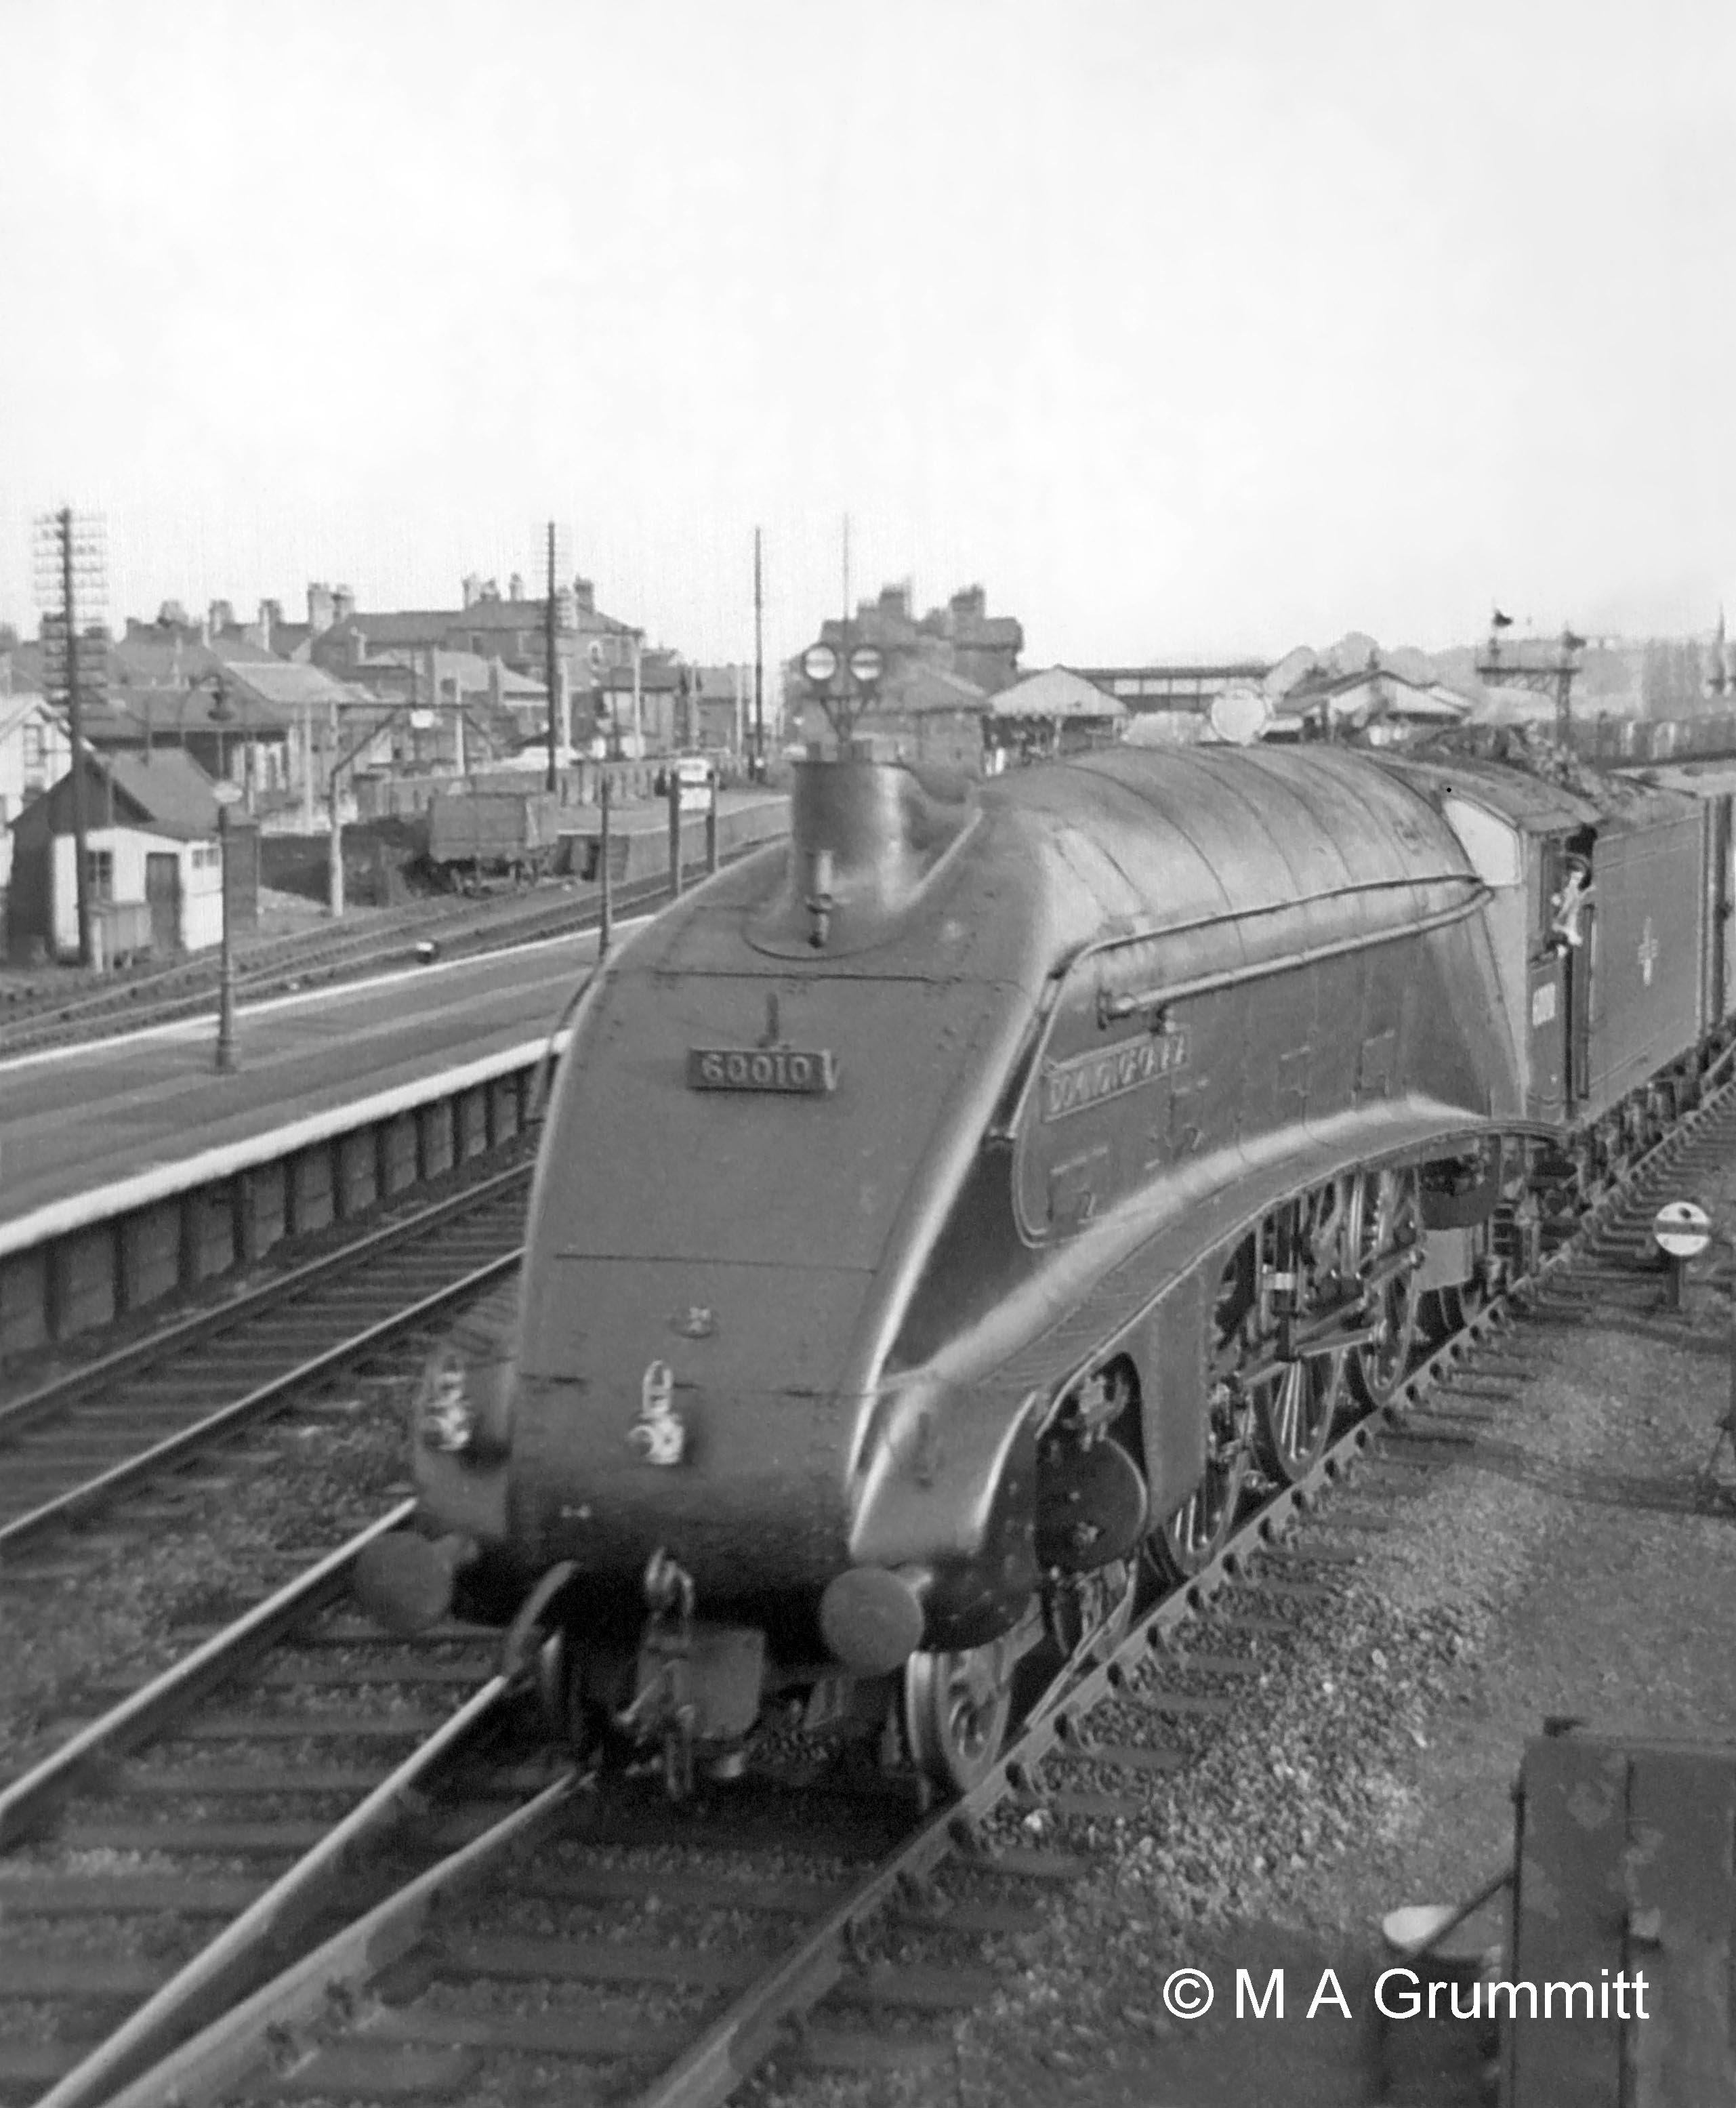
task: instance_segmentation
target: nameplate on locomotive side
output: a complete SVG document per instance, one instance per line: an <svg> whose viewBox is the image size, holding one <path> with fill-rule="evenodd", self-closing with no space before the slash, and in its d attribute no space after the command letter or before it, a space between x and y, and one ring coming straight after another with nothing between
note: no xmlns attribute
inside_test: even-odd
<svg viewBox="0 0 1736 2108"><path fill-rule="evenodd" d="M689 1088L702 1090L743 1091L800 1095L827 1095L836 1088L836 1068L831 1050L803 1050L781 1047L769 1049L691 1048L688 1052L687 1079Z"/></svg>
<svg viewBox="0 0 1736 2108"><path fill-rule="evenodd" d="M1060 1119L1135 1089L1188 1065L1188 1034L1184 1027L1169 1032L1146 1035L1105 1048L1095 1049L1060 1063L1045 1064L1041 1074L1042 1119L1046 1122Z"/></svg>

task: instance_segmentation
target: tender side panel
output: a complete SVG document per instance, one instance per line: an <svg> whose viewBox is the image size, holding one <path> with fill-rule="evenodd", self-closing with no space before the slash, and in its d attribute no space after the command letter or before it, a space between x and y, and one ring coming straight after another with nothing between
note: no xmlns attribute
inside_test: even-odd
<svg viewBox="0 0 1736 2108"><path fill-rule="evenodd" d="M1701 995L1702 829L1699 814L1686 813L1642 828L1612 830L1600 836L1596 849L1589 1044L1584 1108L1589 1116L1599 1115L1698 1042Z"/></svg>

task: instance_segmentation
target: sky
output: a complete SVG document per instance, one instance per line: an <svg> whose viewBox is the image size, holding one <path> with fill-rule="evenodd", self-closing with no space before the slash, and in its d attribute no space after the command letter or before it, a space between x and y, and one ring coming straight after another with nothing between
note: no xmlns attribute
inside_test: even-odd
<svg viewBox="0 0 1736 2108"><path fill-rule="evenodd" d="M68 503L106 524L109 617L273 597L303 618L309 580L351 585L362 610L457 606L463 574L536 580L547 520L604 609L701 660L751 657L753 530L764 534L768 658L797 651L845 599L862 597L906 578L925 609L972 582L1024 624L1028 668L1278 652L1356 631L1432 649L1476 637L1495 602L1542 630L1703 633L1736 597L1736 9L1726 0L497 0L486 9L431 0L0 0L11 91L0 153L0 617L34 634L33 522Z"/></svg>

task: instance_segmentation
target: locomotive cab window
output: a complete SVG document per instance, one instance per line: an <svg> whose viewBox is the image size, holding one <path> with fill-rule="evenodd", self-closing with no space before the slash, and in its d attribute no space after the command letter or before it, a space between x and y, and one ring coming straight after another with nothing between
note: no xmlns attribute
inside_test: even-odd
<svg viewBox="0 0 1736 2108"><path fill-rule="evenodd" d="M1450 795L1443 800L1443 813L1481 879L1491 887L1505 888L1518 885L1522 877L1522 862L1517 832L1505 821L1486 808L1462 797Z"/></svg>

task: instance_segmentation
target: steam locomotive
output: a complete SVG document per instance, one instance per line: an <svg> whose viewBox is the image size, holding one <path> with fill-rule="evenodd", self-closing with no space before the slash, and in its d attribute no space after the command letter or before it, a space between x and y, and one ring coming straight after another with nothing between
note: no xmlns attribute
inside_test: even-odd
<svg viewBox="0 0 1736 2108"><path fill-rule="evenodd" d="M727 1775L769 1706L863 1739L954 1790L990 1768L1031 1668L1122 1630L1152 1579L1197 1574L1222 1547L1250 1484L1305 1475L1346 1409L1390 1398L1417 1350L1537 1254L1694 1094L1730 1020L1731 798L1594 779L1571 789L1490 760L1410 759L1328 747L1111 750L949 789L850 743L797 765L790 840L716 876L642 931L584 990L547 1109L520 1283L475 1313L429 1365L416 1408L419 1523L370 1555L361 1592L383 1621L410 1627L458 1607L507 1625L508 1664L533 1668L561 1732L661 1753L677 1789L701 1763Z"/></svg>

